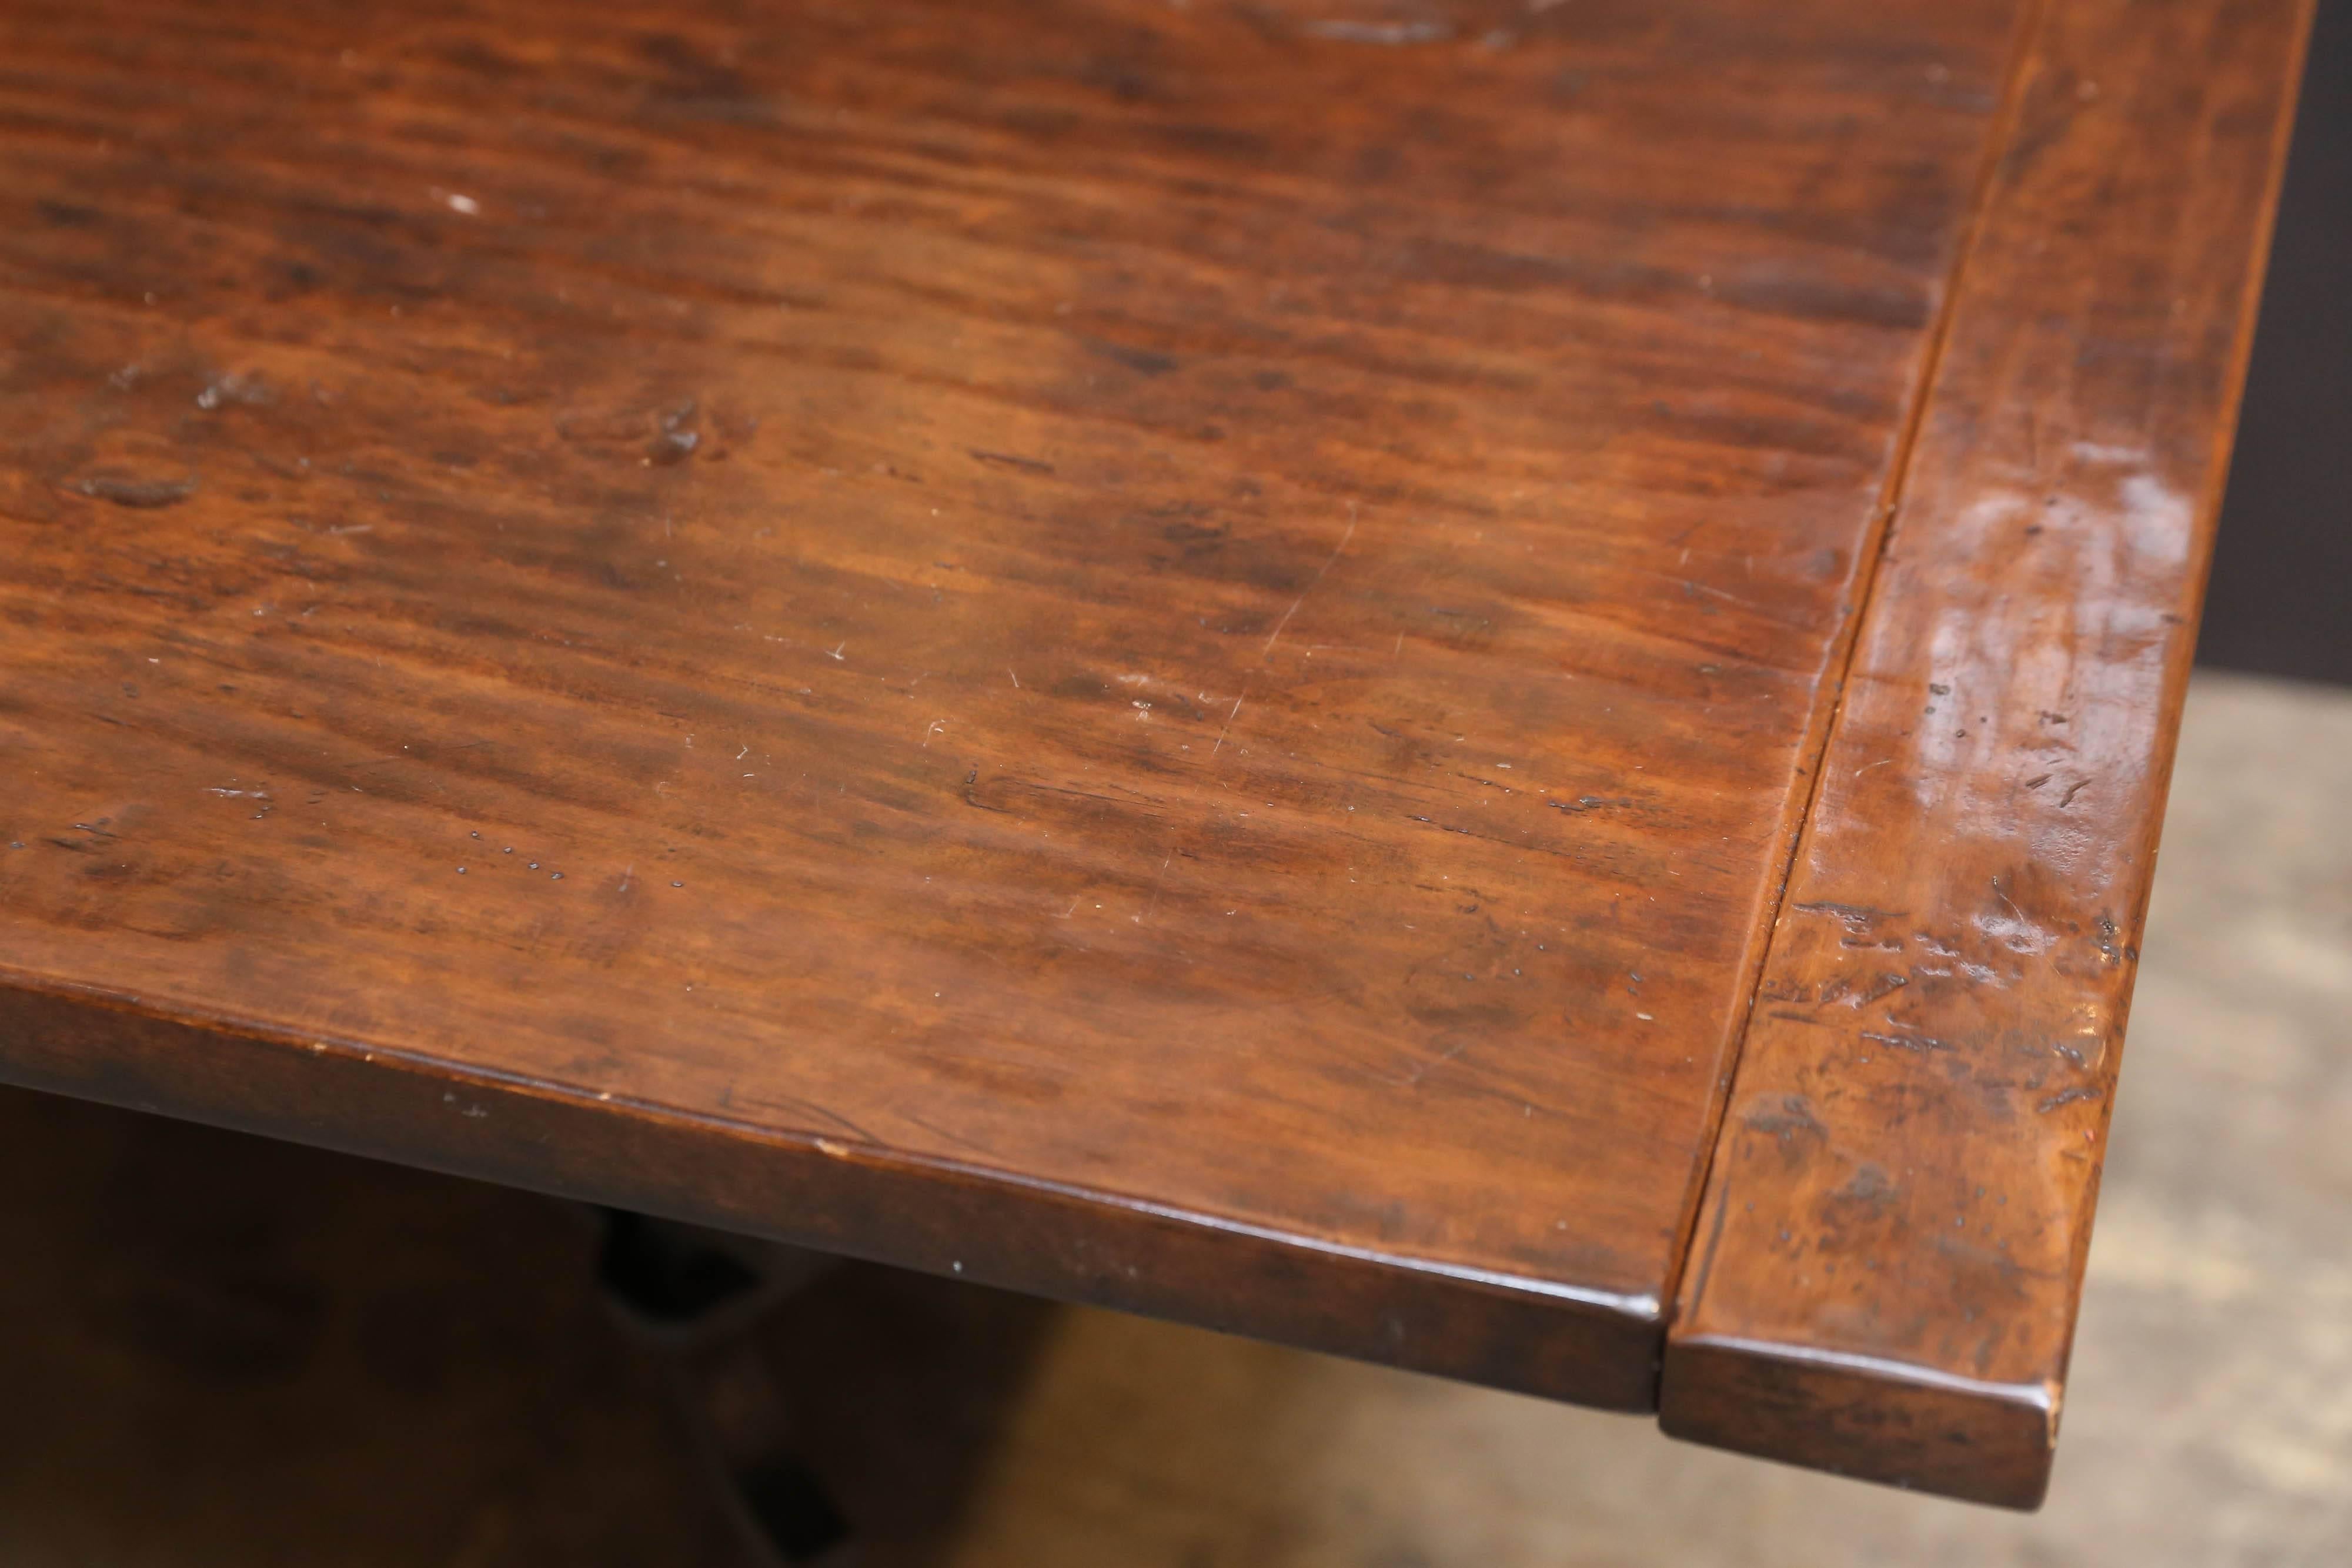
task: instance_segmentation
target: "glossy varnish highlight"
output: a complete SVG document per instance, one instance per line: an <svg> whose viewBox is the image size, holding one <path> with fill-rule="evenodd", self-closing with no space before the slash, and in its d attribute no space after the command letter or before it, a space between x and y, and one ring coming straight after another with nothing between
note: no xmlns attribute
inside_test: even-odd
<svg viewBox="0 0 2352 1568"><path fill-rule="evenodd" d="M2091 0L2053 7L2033 39L2017 119L1972 251L1762 979L1665 1360L1664 1419L1671 1431L1881 1479L2027 1507L2046 1486L2165 789L2307 12L2296 0Z"/></svg>

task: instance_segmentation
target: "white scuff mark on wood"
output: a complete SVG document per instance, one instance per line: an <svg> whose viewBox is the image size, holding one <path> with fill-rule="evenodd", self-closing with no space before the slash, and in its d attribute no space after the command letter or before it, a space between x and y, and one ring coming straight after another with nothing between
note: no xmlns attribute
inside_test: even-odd
<svg viewBox="0 0 2352 1568"><path fill-rule="evenodd" d="M1163 862L1157 874L1145 910L1130 917L1133 923L1142 925L1156 910L1166 873L1172 862L1172 852L1163 859Z"/></svg>
<svg viewBox="0 0 2352 1568"><path fill-rule="evenodd" d="M1352 500L1349 505L1349 517L1340 541L1298 597L1284 613L1266 640L1263 652L1268 654L1294 615L1339 558L1351 539L1357 525L1357 506Z"/></svg>

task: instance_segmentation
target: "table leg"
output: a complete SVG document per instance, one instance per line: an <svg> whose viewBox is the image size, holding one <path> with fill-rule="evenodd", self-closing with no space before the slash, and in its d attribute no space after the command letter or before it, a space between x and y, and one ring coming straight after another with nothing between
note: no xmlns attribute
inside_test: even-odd
<svg viewBox="0 0 2352 1568"><path fill-rule="evenodd" d="M845 1563L852 1545L849 1525L801 1447L752 1331L768 1308L825 1272L836 1259L625 1211L606 1209L597 1268L597 1286L625 1328L658 1358L703 1457L722 1479L730 1513L760 1562L800 1567Z"/></svg>

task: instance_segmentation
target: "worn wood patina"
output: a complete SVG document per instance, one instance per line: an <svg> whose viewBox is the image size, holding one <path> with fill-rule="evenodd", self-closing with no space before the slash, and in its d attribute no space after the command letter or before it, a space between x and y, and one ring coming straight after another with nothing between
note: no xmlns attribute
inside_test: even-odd
<svg viewBox="0 0 2352 1568"><path fill-rule="evenodd" d="M1502 4L859 4L207 8L28 0L0 16L0 1078L1607 1406L1654 1409L1706 1439L2011 1503L2039 1495L2166 761L2304 16L2294 0ZM1955 1181L2006 1189L2012 1264L1940 1230ZM1866 1227L1837 1206L1874 1169Z"/></svg>

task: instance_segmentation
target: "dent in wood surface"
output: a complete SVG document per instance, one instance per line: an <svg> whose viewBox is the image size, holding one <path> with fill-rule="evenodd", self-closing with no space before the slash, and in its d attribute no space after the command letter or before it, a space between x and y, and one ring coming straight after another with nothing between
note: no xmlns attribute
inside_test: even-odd
<svg viewBox="0 0 2352 1568"><path fill-rule="evenodd" d="M2002 160L1876 581L1739 1062L1666 1354L1662 1416L1670 1432L1962 1496L2030 1508L2045 1486L2176 725L2307 11L2291 0L2107 1L2052 7L2031 58L2017 131Z"/></svg>

